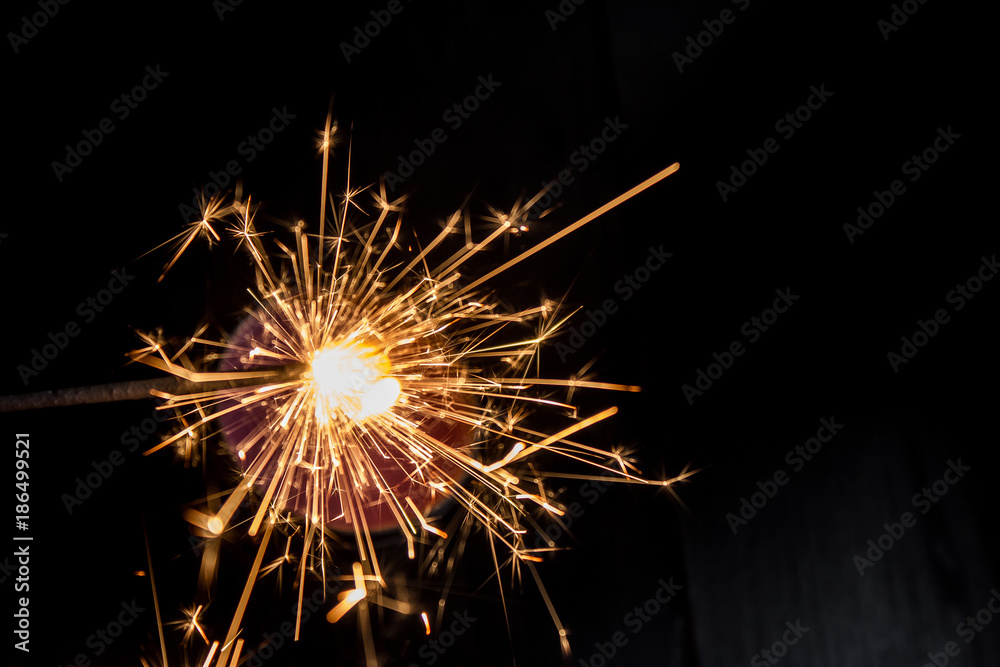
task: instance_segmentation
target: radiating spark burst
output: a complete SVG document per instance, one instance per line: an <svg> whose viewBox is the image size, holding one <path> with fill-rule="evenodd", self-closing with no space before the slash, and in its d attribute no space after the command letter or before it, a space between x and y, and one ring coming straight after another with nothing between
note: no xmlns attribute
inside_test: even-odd
<svg viewBox="0 0 1000 667"><path fill-rule="evenodd" d="M521 422L532 407L577 415L574 407L546 392L594 388L637 392L637 387L595 382L586 374L566 380L536 377L540 350L567 319L553 302L516 312L505 312L482 285L492 278L676 171L675 164L529 250L472 282L461 273L481 251L513 232L524 231L527 212L545 192L515 204L509 212L491 209L487 236L474 241L466 206L451 216L436 237L417 251L404 251L399 243L403 200L388 201L383 184L372 196L374 213L367 223L353 222L364 209L360 190L347 187L339 205L328 201L326 181L335 125L328 119L320 141L323 171L319 235L311 236L297 223L291 247L256 230L251 200L202 200L202 220L189 226L165 270L169 270L199 234L213 242L222 221L256 268L255 308L236 336L225 342L203 338L204 328L171 355L157 337L143 336L146 345L128 356L191 382L206 383L205 390L186 394L156 393L165 402L159 407L179 412L183 427L145 454L185 441L188 452L197 433L223 430L244 477L217 511L202 512L190 507L184 517L206 534L222 535L245 497L255 492L261 497L247 533L262 536L257 558L224 640L213 646L206 663L228 664L255 579L284 563L296 561L299 602L298 636L306 571L324 575L332 528L351 533L358 556L347 579L355 583L326 615L332 623L369 602L408 612L411 605L390 599L372 537L390 525L401 532L412 560L416 542L448 541L433 512L442 499L450 499L487 532L497 571L508 562L516 578L525 564L540 588L567 654L567 634L533 566L547 549L529 548L526 536L540 527L535 515L557 517L564 513L530 463L545 452L588 464L625 482L666 487L691 473L656 483L641 478L628 458L574 441L575 434L616 413L616 407L576 420L552 434L531 430ZM262 565L267 544L276 524L301 537L300 556ZM431 258L463 224L466 244L441 262ZM368 664L376 660L366 613L359 614ZM212 365L190 360L194 345L207 347ZM524 339L515 329L536 322L532 336ZM189 627L205 638L194 611ZM421 616L429 633L431 625L426 612Z"/></svg>
<svg viewBox="0 0 1000 667"><path fill-rule="evenodd" d="M205 239L210 247L221 241L221 237L215 228L228 216L232 213L231 204L225 204L221 195L215 195L207 197L202 193L199 197L201 219L188 224L185 230L149 251L149 253L168 245L174 246L174 251L164 268L157 282L162 282L167 274L189 247L200 237Z"/></svg>

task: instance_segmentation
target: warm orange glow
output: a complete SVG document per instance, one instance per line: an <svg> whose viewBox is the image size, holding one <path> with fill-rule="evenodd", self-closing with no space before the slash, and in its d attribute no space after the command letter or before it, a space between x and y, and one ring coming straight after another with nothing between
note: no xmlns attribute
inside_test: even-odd
<svg viewBox="0 0 1000 667"><path fill-rule="evenodd" d="M392 407L400 395L401 385L395 378L387 376L391 368L388 357L367 347L348 347L328 346L318 352L311 363L311 372L318 396L316 404L317 416L323 420L341 416L351 420L364 419L384 412Z"/></svg>

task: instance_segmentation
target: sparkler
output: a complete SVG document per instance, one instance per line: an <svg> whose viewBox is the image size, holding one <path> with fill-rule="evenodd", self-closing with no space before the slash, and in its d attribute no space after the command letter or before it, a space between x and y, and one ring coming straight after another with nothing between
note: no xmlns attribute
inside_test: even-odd
<svg viewBox="0 0 1000 667"><path fill-rule="evenodd" d="M391 598L372 536L387 530L399 530L412 560L418 543L446 543L449 539L436 514L443 500L450 500L464 512L463 530L474 524L486 531L497 572L508 563L517 577L525 566L539 585L567 656L568 636L534 567L546 550L527 546L543 518L564 515L545 480L558 474L540 474L532 463L543 454L594 466L595 474L614 475L621 482L667 487L692 473L661 481L646 481L624 453L602 450L576 441L577 433L617 413L614 407L579 419L573 406L546 393L560 389L638 391L637 387L576 379L551 379L537 376L539 352L569 318L554 302L509 313L493 301L485 285L497 276L677 171L672 165L535 246L471 281L463 273L482 250L524 225L528 212L544 194L516 202L509 212L493 211L488 220L494 229L475 241L467 208L454 213L437 236L415 251L399 244L404 197L390 202L383 187L352 190L349 183L339 207L327 193L328 166L336 128L328 117L322 137L323 174L318 233L310 236L302 222L294 226L294 242L287 245L257 229L251 198L204 198L201 218L173 240L177 248L164 268L164 276L198 237L217 244L226 233L249 257L255 269L254 309L230 340L216 341L195 334L179 350L170 350L157 336L141 334L144 345L127 356L178 378L182 386L156 385L149 392L164 401L159 407L180 414L183 428L148 451L148 455L219 427L240 467L240 480L217 511L189 509L184 516L205 535L219 536L230 528L237 509L250 496L260 496L247 534L260 537L259 551L225 636L211 643L205 665L236 665L239 659L243 615L275 528L288 528L297 541L298 640L306 575L330 578L325 566L337 533L351 536L357 559L346 579L354 585L327 613L333 623L358 606L368 664L375 664L373 639L364 610L369 602L421 616L429 632L431 624L425 611ZM572 414L575 420L552 434L529 429L523 419L533 408ZM432 259L464 228L466 244L442 260ZM206 634L193 610L185 639ZM535 327L529 337L517 332L523 326Z"/></svg>

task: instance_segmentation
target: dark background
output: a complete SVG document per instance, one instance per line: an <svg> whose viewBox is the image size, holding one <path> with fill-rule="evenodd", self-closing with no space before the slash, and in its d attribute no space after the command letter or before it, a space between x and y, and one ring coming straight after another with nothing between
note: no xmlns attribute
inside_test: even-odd
<svg viewBox="0 0 1000 667"><path fill-rule="evenodd" d="M0 226L0 269L6 302L0 394L150 377L150 371L126 365L123 353L140 345L131 328L185 336L207 321L215 332L230 331L247 302L242 257L198 243L162 285L155 282L168 255L146 252L180 231L186 220L177 209L232 159L241 159L241 180L267 216L316 222L321 168L314 143L330 103L342 126L353 126L352 184L367 186L440 126L449 137L394 194L411 193L404 222L426 238L471 193L472 209L507 208L557 176L577 149L616 117L628 127L561 195L559 208L483 260L486 268L543 239L676 160L681 171L494 282L498 298L516 306L564 296L579 311L570 326L611 297L620 309L571 357L546 352L544 374L564 378L590 363L598 380L642 385L642 394L580 394L583 415L617 404L619 415L589 432L589 444L633 447L647 476L672 476L689 464L701 471L671 495L639 487L613 487L592 504L578 482L567 482L563 499L586 507L560 552L538 567L575 648L571 664L604 665L598 649L621 630L629 641L607 662L619 665L774 665L759 653L781 639L788 623L810 628L779 660L786 665L922 665L953 640L960 650L949 665L996 665L1000 659L997 619L967 644L956 626L984 607L999 579L990 452L996 448L996 280L958 311L945 296L998 251L991 197L992 133L985 121L988 18L965 6L930 1L885 39L877 23L894 12L890 2L851 7L795 3L585 2L552 29L553 2L502 8L474 1L458 7L409 3L348 63L340 47L386 3L273 8L247 1L220 16L219 6L65 5L19 48L7 47L7 214ZM148 576L142 522L147 524L165 622L194 600L197 563L179 507L206 494L200 471L136 451L71 515L60 498L120 445L121 434L153 414L152 401L2 415L5 433L31 432L32 653L15 664L68 665L81 652L98 664L160 663ZM562 665L556 632L532 579L505 588L509 634L484 541L473 537L448 607L478 619L435 664ZM356 664L359 647L350 621L331 627L317 613L297 646L284 645L264 664ZM59 329L123 267L135 279L26 387L16 370ZM701 395L689 402L681 390L741 335L741 325L770 306L780 288L800 298ZM245 637L252 648L292 615L290 567L280 588L274 576L257 583ZM207 618L222 637L255 551L247 539L224 547L220 584ZM387 614L379 629L385 664L429 664L417 622ZM616 296L613 285L661 245L674 256L627 302ZM896 373L886 358L941 307L951 320ZM907 191L853 244L843 229L897 178ZM116 128L61 182L51 166L107 116ZM781 147L724 202L716 185L771 136ZM726 517L781 469L790 479L734 536ZM925 515L915 511L911 499L959 459L972 469ZM918 515L914 526L860 577L855 561L906 510ZM784 454L814 435L824 417L844 427L802 471L792 471ZM146 610L101 656L86 641L131 600ZM158 65L169 74L126 119L115 118L110 103ZM671 577L684 589L636 633L624 618ZM490 75L502 85L456 130L441 115ZM296 116L250 164L236 148L269 122L276 107ZM932 144L941 127L961 137L914 183L901 165ZM806 102L812 85L833 94L791 138L780 136L774 123ZM18 32L39 5L17 1L7 8L4 30ZM167 626L171 664L202 664L197 642L182 662L177 626ZM701 34L707 47L679 72L674 56ZM707 25L725 8L736 18L708 43ZM331 182L344 185L344 146Z"/></svg>

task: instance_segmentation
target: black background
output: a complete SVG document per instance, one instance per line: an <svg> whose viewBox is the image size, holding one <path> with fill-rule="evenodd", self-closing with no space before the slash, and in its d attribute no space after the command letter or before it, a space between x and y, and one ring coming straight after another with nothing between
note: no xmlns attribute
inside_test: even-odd
<svg viewBox="0 0 1000 667"><path fill-rule="evenodd" d="M125 364L124 352L139 345L132 328L185 336L207 321L216 333L231 329L246 301L242 256L198 244L160 285L165 251L143 254L180 231L186 220L177 209L232 159L241 160L243 186L270 216L316 223L321 172L315 141L331 102L342 127L353 126L351 184L372 184L439 126L449 137L395 193L409 192L405 222L425 239L472 192L472 209L506 208L554 178L611 118L628 126L561 194L559 208L483 260L487 267L544 238L675 161L681 171L493 282L498 299L515 306L561 297L580 310L570 326L611 297L620 309L571 357L546 352L544 375L568 376L590 362L598 380L642 385L642 394L584 393L583 414L618 404L619 415L589 432L590 444L634 448L647 476L671 476L689 464L701 471L670 495L634 486L613 488L591 505L576 482L566 483L564 498L587 506L562 551L538 567L575 648L571 664L604 664L594 653L620 629L628 634L611 665L746 665L797 620L811 629L780 661L790 665L919 665L952 640L962 649L950 665L998 664L997 622L965 644L955 626L983 606L999 580L990 453L996 446L996 280L958 311L945 297L998 251L991 197L992 133L985 121L986 16L961 5L927 2L886 39L878 24L893 12L893 5L586 1L552 29L555 2L503 7L473 1L458 7L409 3L348 63L341 46L385 4L265 6L247 1L221 16L217 6L69 4L7 55L7 213L0 228L0 268L6 301L0 390L11 393L150 377L151 372ZM99 664L159 663L151 596L141 524L146 520L165 622L193 600L197 565L179 507L205 493L199 471L135 452L71 515L60 498L120 444L121 434L153 414L151 401L3 415L5 437L31 432L32 653L15 664L68 664L82 652ZM562 665L556 632L532 580L505 587L509 636L495 580L485 583L492 568L480 541L471 546L448 608L479 618L435 664ZM835 418L844 430L733 536L725 517L785 464L784 453L815 434L821 418ZM958 458L972 470L861 577L852 559L912 505L910 499ZM266 664L355 664L359 648L351 621L330 628L317 614L296 646L283 645ZM26 386L17 370L95 294L122 268L135 279ZM773 301L778 288L800 297L709 389L689 402L682 391ZM220 584L208 617L215 635L222 636L255 551L247 539L225 548ZM266 578L255 589L248 647L292 617L289 567L283 587ZM387 614L379 629L385 664L428 664L417 622ZM896 373L886 358L941 307L951 320ZM907 191L853 244L843 229L897 178ZM623 617L672 576L683 591L634 635ZM132 599L147 610L99 657L85 642ZM613 286L659 246L674 255L630 300L620 299ZM107 116L116 128L60 182L51 166ZM781 147L724 202L717 184L771 136ZM114 118L111 101L142 81L147 65L170 73L126 119ZM501 84L457 130L441 119L444 111L473 92L481 75ZM266 125L277 107L296 116L250 164L237 146ZM901 165L932 144L941 127L960 136L915 183ZM806 102L814 85L833 93L791 137L780 136L774 123ZM5 31L20 31L38 5L18 2L6 11ZM680 71L673 57L701 33L707 47ZM709 43L706 24L728 7L736 19ZM174 626L167 627L171 664L183 664ZM341 146L332 181L344 187L346 146ZM190 665L204 659L193 643Z"/></svg>

